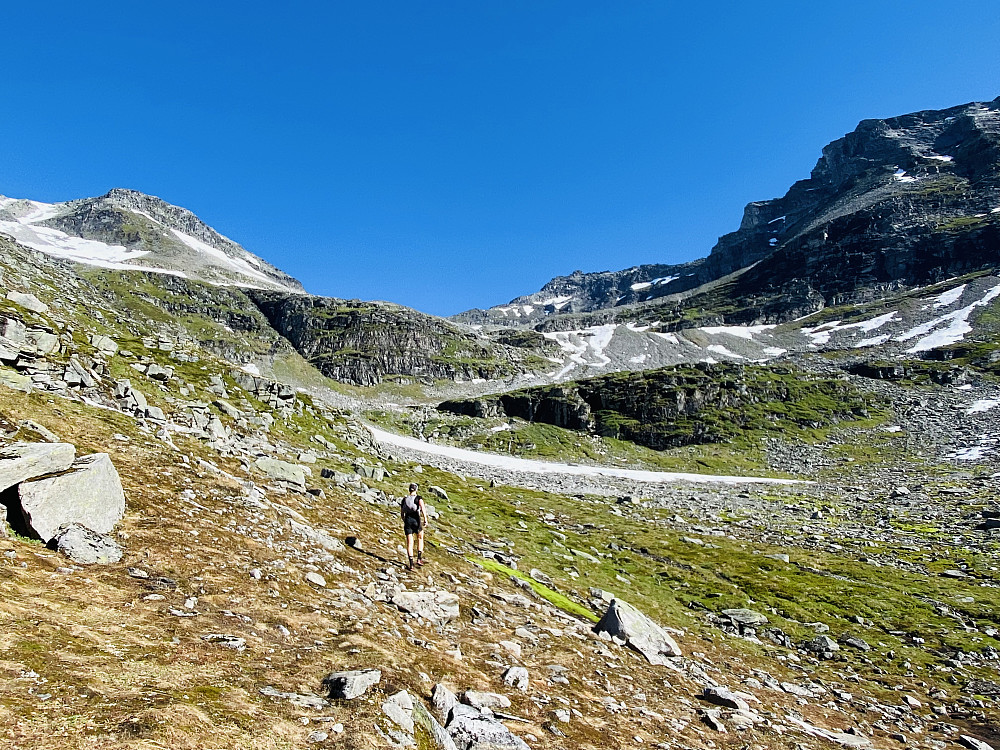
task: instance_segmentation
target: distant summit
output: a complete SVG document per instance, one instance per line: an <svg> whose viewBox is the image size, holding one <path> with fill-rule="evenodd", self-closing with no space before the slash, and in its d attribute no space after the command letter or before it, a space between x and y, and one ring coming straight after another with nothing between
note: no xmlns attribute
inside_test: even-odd
<svg viewBox="0 0 1000 750"><path fill-rule="evenodd" d="M103 196L52 204L0 196L0 233L8 234L22 244L49 255L94 266L164 273L218 285L303 292L301 283L211 228L190 211L134 190L115 188Z"/></svg>

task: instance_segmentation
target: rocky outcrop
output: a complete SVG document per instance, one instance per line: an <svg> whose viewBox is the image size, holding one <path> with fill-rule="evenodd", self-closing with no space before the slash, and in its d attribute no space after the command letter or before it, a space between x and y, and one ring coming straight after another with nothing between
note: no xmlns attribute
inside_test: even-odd
<svg viewBox="0 0 1000 750"><path fill-rule="evenodd" d="M431 382L437 379L462 380L498 378L520 372L539 362L525 349L496 343L442 319L391 304L253 291L249 295L277 331L291 342L295 349L327 376L340 381L362 385L373 385L394 376Z"/></svg>
<svg viewBox="0 0 1000 750"><path fill-rule="evenodd" d="M689 367L670 367L638 373L619 373L552 386L543 386L472 399L442 402L440 410L475 417L511 417L629 440L658 450L682 445L725 441L734 429L781 429L781 424L813 427L867 415L876 400L839 379L810 376L789 367L770 367L723 364L700 364Z"/></svg>

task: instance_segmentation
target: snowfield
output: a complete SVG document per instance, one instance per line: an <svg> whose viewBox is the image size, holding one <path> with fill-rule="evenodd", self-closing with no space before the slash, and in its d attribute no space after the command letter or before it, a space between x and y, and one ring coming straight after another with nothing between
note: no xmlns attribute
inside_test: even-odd
<svg viewBox="0 0 1000 750"><path fill-rule="evenodd" d="M385 431L366 423L374 439L381 443L406 449L413 452L508 470L536 474L560 474L595 477L613 477L651 483L666 483L682 481L701 483L718 483L729 484L758 483L787 485L806 483L801 480L699 474L678 472L661 472L621 469L610 467L587 466L540 461L475 451L431 443Z"/></svg>

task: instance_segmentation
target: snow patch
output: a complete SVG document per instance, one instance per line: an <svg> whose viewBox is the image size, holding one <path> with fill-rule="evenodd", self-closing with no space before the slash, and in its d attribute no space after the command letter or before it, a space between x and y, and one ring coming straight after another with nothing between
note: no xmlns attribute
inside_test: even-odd
<svg viewBox="0 0 1000 750"><path fill-rule="evenodd" d="M934 298L934 303L933 307L937 309L950 306L959 300L967 286L965 283L953 289L945 292Z"/></svg>
<svg viewBox="0 0 1000 750"><path fill-rule="evenodd" d="M775 329L776 325L758 325L756 326L708 326L698 329L707 334L713 335L724 334L748 340L752 340L754 335Z"/></svg>
<svg viewBox="0 0 1000 750"><path fill-rule="evenodd" d="M973 330L967 319L976 308L985 306L1000 294L1000 284L988 290L982 298L964 307L906 331L895 338L899 341L906 341L914 338L921 337L913 346L907 349L907 353L915 353L932 349L958 342L963 339L966 334Z"/></svg>
<svg viewBox="0 0 1000 750"><path fill-rule="evenodd" d="M706 347L707 351L709 351L720 354L724 356L732 358L743 359L742 355L737 354L731 351L724 346L717 344L713 344Z"/></svg>
<svg viewBox="0 0 1000 750"><path fill-rule="evenodd" d="M739 484L743 483L792 484L802 484L799 480L670 472L639 471L598 466L585 466L547 462L468 450L455 447L424 442L417 439L384 431L371 425L366 426L378 442L408 449L413 451L519 472L537 474L568 474L576 476L601 476L618 477L641 482L660 483L682 481L705 483Z"/></svg>
<svg viewBox="0 0 1000 750"><path fill-rule="evenodd" d="M988 411L1000 405L1000 400L994 399L979 399L969 406L965 413L969 415Z"/></svg>

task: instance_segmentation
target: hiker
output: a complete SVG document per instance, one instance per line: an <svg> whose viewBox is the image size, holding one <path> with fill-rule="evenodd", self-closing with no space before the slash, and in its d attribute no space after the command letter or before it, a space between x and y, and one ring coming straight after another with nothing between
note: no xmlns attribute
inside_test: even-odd
<svg viewBox="0 0 1000 750"><path fill-rule="evenodd" d="M401 518L403 522L407 548L408 562L407 570L412 570L414 566L413 550L414 546L414 536L416 536L417 548L417 555L416 566L424 565L423 557L424 537L423 531L427 523L427 517L425 505L421 496L417 495L418 484L412 482L409 486L409 494L401 501Z"/></svg>

